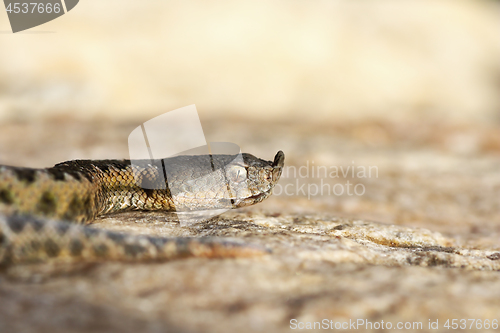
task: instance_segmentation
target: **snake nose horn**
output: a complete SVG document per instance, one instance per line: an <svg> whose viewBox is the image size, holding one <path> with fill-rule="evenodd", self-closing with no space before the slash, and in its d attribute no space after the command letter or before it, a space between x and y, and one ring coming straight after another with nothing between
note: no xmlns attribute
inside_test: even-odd
<svg viewBox="0 0 500 333"><path fill-rule="evenodd" d="M279 152L275 155L274 161L272 165L273 168L278 167L283 167L284 163L285 154L281 151L277 151Z"/></svg>

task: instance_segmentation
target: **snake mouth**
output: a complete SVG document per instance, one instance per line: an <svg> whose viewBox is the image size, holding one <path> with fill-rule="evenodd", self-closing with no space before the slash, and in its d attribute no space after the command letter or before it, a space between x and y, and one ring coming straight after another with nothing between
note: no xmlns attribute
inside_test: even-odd
<svg viewBox="0 0 500 333"><path fill-rule="evenodd" d="M259 193L259 194L248 197L236 202L234 205L235 208L249 206L262 201L271 195L272 188L264 192Z"/></svg>
<svg viewBox="0 0 500 333"><path fill-rule="evenodd" d="M247 198L243 201L245 202L248 200L251 202L255 203L256 202L260 202L270 196L273 188L268 189L270 190L265 191L253 196Z"/></svg>
<svg viewBox="0 0 500 333"><path fill-rule="evenodd" d="M260 194L250 197L250 199L257 200L262 198L263 199L267 197L268 197L272 190L271 188L270 190L263 192L260 193Z"/></svg>

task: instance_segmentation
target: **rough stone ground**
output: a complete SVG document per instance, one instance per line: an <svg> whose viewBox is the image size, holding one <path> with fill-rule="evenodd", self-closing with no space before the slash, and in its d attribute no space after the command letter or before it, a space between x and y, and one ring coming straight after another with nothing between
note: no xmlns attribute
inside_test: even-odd
<svg viewBox="0 0 500 333"><path fill-rule="evenodd" d="M301 322L365 320L373 322L421 322L425 331L429 321L439 320L440 331L448 331L443 326L447 319L500 319L500 219L499 215L500 181L500 127L496 125L472 125L420 122L368 122L328 124L269 123L212 119L203 123L208 141L227 141L239 144L244 151L270 160L279 148L286 153L286 166L309 166L309 175L302 169L301 177L293 177L293 169L289 169L281 181L282 190L288 183L291 195L276 195L259 205L226 213L211 221L185 226L171 222L161 213L129 213L102 218L93 224L98 227L135 233L175 236L220 236L269 247L273 253L261 257L217 260L195 258L162 263L135 264L115 263L86 264L70 267L44 265L20 266L0 273L0 332L254 332L289 332L291 318ZM82 121L60 118L36 122L13 122L0 124L0 163L39 167L74 158L127 158L127 136L138 123L117 123L109 121ZM364 178L356 175L312 177L312 164L327 167L377 166L378 177ZM364 195L313 194L315 185L347 183L364 185ZM301 185L310 189L309 196L298 189Z"/></svg>

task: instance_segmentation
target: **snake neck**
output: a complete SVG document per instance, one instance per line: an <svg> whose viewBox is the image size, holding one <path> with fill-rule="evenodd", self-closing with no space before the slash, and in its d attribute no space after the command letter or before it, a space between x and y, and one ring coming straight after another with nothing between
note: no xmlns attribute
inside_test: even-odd
<svg viewBox="0 0 500 333"><path fill-rule="evenodd" d="M0 212L8 214L22 214L40 216L80 223L87 223L104 214L130 210L173 210L173 206L168 189L150 190L139 187L129 160L106 160L100 161L78 160L65 162L48 169L34 169L4 166L0 166ZM145 168L140 172L143 178L157 179L156 168Z"/></svg>
<svg viewBox="0 0 500 333"><path fill-rule="evenodd" d="M169 211L174 210L174 206L171 200L168 188L162 189L148 189L144 185L145 181L154 182L161 182L160 171L153 165L146 165L142 168L132 167L130 160L77 160L58 164L52 168L47 170L49 172L66 174L77 173L83 181L90 183L90 199L93 203L87 212L86 221L89 221L98 216L110 213L132 210L146 210L150 211L157 210ZM162 188L157 184L151 184L152 186Z"/></svg>

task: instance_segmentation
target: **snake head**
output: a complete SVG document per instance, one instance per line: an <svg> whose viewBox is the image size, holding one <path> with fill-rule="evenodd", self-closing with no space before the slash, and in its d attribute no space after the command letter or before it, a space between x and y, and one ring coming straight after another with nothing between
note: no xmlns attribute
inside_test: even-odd
<svg viewBox="0 0 500 333"><path fill-rule="evenodd" d="M278 151L273 161L266 161L249 154L242 154L243 158L243 163L237 163L229 164L226 168L226 175L230 191L234 193L234 199L233 207L236 208L252 205L261 202L272 194L272 190L280 178L283 170L284 162L284 152Z"/></svg>
<svg viewBox="0 0 500 333"><path fill-rule="evenodd" d="M278 181L282 173L284 162L284 153L280 150L272 161L267 161L246 153L234 155L216 155L180 156L167 159L165 164L167 169L168 186L173 199L176 211L200 211L237 208L252 205L260 202L271 195L272 190Z"/></svg>

